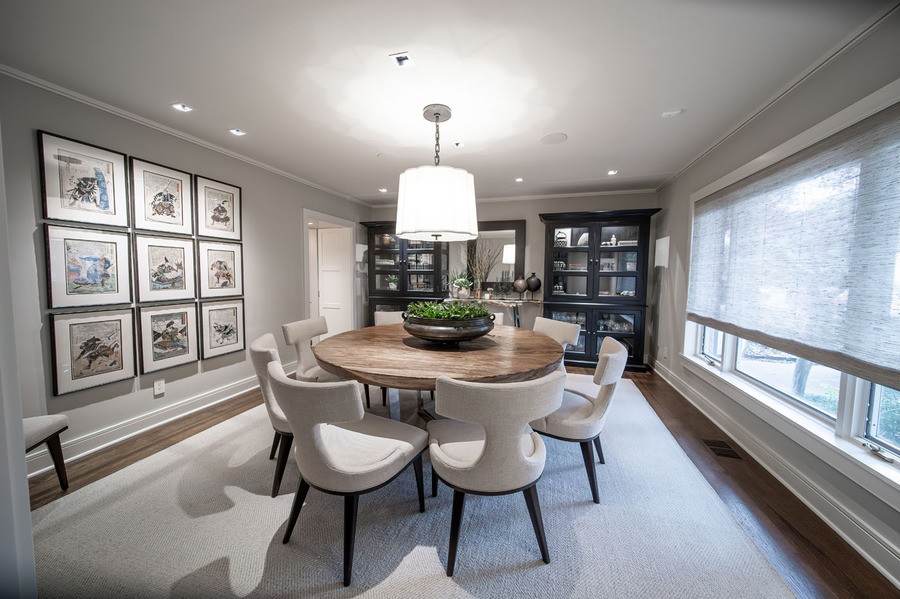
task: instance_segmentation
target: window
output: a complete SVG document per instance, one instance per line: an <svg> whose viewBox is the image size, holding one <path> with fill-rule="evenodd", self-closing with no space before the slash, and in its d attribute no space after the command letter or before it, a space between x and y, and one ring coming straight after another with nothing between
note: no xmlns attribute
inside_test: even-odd
<svg viewBox="0 0 900 599"><path fill-rule="evenodd" d="M866 437L879 445L884 446L900 454L900 390L879 385L873 385L870 394L868 416L866 428Z"/></svg>
<svg viewBox="0 0 900 599"><path fill-rule="evenodd" d="M832 420L837 419L841 372L766 346L758 343L741 339L738 344L736 359L735 370L761 383L796 402Z"/></svg>
<svg viewBox="0 0 900 599"><path fill-rule="evenodd" d="M715 362L721 363L724 349L724 334L720 331L711 327L702 327L701 346L701 355Z"/></svg>

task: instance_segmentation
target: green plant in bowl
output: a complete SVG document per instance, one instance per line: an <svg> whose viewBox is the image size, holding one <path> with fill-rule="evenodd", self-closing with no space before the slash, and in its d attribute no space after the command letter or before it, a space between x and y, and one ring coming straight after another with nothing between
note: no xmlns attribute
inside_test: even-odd
<svg viewBox="0 0 900 599"><path fill-rule="evenodd" d="M406 311L409 316L414 316L422 318L459 320L475 318L489 317L492 313L479 302L414 302L409 305Z"/></svg>

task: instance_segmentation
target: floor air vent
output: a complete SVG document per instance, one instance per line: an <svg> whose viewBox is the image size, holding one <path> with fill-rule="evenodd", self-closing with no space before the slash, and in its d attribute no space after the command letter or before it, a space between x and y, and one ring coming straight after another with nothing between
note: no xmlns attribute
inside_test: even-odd
<svg viewBox="0 0 900 599"><path fill-rule="evenodd" d="M736 459L742 459L740 455L726 442L721 440L714 440L704 439L703 441L709 448L712 452L718 456Z"/></svg>

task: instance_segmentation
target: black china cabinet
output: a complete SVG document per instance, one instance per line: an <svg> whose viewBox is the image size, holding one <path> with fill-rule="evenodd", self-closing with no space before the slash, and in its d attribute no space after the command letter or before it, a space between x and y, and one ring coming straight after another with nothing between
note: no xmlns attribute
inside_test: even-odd
<svg viewBox="0 0 900 599"><path fill-rule="evenodd" d="M544 316L556 320L578 323L582 330L577 346L567 348L566 363L586 367L595 366L601 341L609 335L626 346L629 352L628 369L644 369L644 325L646 313L650 224L651 218L659 209L541 214L540 218L546 227L544 298Z"/></svg>

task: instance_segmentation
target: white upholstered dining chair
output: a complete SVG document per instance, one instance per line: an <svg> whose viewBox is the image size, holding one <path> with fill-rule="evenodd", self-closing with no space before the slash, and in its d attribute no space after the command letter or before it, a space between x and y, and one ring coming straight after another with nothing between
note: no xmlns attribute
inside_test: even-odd
<svg viewBox="0 0 900 599"><path fill-rule="evenodd" d="M580 325L576 323L570 323L542 317L536 317L532 331L546 335L554 339L561 344L565 351L567 345L577 345L581 329Z"/></svg>
<svg viewBox="0 0 900 599"><path fill-rule="evenodd" d="M531 427L539 433L561 440L579 443L594 503L600 503L592 446L592 442L596 448L600 462L604 463L600 434L604 427L617 384L622 377L628 356L627 350L622 344L610 337L605 337L601 345L597 365L593 375L567 374L561 406L551 414L531 422Z"/></svg>
<svg viewBox="0 0 900 599"><path fill-rule="evenodd" d="M454 490L447 569L447 575L452 577L455 567L460 528L466 494L497 495L523 492L543 561L549 564L549 552L544 531L536 485L543 471L546 455L544 443L540 437L529 429L528 422L551 413L561 405L565 373L556 371L541 379L515 383L480 383L459 381L444 377L437 378L435 411L446 418L428 422L429 443L432 466L432 494L437 495L438 479Z"/></svg>
<svg viewBox="0 0 900 599"><path fill-rule="evenodd" d="M343 379L326 371L319 366L312 351L311 344L313 338L328 332L326 319L322 316L293 322L282 325L285 342L295 347L298 357L296 379L301 380L323 382L331 382Z"/></svg>
<svg viewBox="0 0 900 599"><path fill-rule="evenodd" d="M422 454L427 445L427 433L413 426L366 413L363 408L358 386L355 381L312 383L288 378L279 364L273 361L267 366L270 382L275 398L285 415L295 438L294 454L302 477L293 502L283 540L288 544L310 486L326 493L344 497L344 559L343 582L347 587L351 580L359 496L382 487L398 476L410 463L414 464L420 512L425 510L422 469Z"/></svg>
<svg viewBox="0 0 900 599"><path fill-rule="evenodd" d="M293 439L293 435L287 420L275 399L271 389L268 373L268 364L272 362L282 366L274 335L267 333L253 341L250 345L250 353L259 384L265 407L275 433L269 459L274 459L277 449L278 455L271 496L277 497Z"/></svg>
<svg viewBox="0 0 900 599"><path fill-rule="evenodd" d="M534 332L546 335L552 338L562 345L564 353L568 345L577 345L581 330L580 324L575 323L570 323L542 317L536 317L533 327ZM560 362L559 371L566 372L564 360Z"/></svg>

